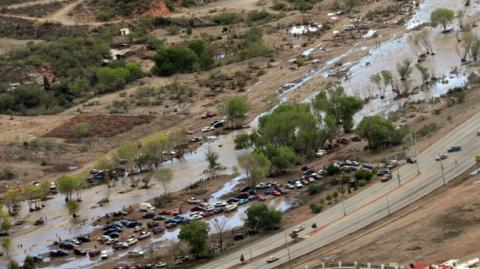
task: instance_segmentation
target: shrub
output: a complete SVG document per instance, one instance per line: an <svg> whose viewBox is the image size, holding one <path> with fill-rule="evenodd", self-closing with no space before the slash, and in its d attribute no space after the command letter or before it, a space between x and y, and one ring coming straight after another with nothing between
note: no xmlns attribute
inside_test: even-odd
<svg viewBox="0 0 480 269"><path fill-rule="evenodd" d="M320 204L312 203L309 205L312 212L316 214L321 213L323 209L323 206Z"/></svg>
<svg viewBox="0 0 480 269"><path fill-rule="evenodd" d="M264 10L259 11L257 10L252 10L254 11L250 11L247 16L247 21L249 22L266 21L272 18L273 17L271 14Z"/></svg>
<svg viewBox="0 0 480 269"><path fill-rule="evenodd" d="M322 187L319 185L315 184L313 185L309 185L307 189L308 193L311 195L317 194L321 192L322 191Z"/></svg>
<svg viewBox="0 0 480 269"><path fill-rule="evenodd" d="M212 21L218 24L225 25L231 25L236 23L240 21L240 17L235 13L224 12L216 15L212 18Z"/></svg>
<svg viewBox="0 0 480 269"><path fill-rule="evenodd" d="M72 130L72 134L75 138L79 138L86 137L89 135L89 124L86 122L82 122L73 126Z"/></svg>
<svg viewBox="0 0 480 269"><path fill-rule="evenodd" d="M363 187L367 185L367 181L363 179L362 179L358 181L358 185L359 187Z"/></svg>
<svg viewBox="0 0 480 269"><path fill-rule="evenodd" d="M373 177L374 175L372 171L371 171L360 169L355 172L355 177L357 180L361 180L370 181Z"/></svg>
<svg viewBox="0 0 480 269"><path fill-rule="evenodd" d="M416 132L417 137L422 137L427 136L438 131L440 127L439 127L437 123L433 122L432 123L428 123L426 124Z"/></svg>

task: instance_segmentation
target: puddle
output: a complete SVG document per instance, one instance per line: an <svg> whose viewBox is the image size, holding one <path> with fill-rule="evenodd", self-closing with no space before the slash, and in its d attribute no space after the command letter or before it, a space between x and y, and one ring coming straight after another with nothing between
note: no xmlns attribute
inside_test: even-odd
<svg viewBox="0 0 480 269"><path fill-rule="evenodd" d="M211 195L210 200L209 198L208 203L213 204L214 204L223 196L229 193L239 184L241 180L245 178L245 175L243 174L240 175L234 178L228 182L219 190Z"/></svg>

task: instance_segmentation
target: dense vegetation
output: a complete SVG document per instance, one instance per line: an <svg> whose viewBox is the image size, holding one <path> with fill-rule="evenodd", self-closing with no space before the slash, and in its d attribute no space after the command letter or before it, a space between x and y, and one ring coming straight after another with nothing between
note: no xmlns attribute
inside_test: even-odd
<svg viewBox="0 0 480 269"><path fill-rule="evenodd" d="M135 14L141 13L147 11L151 7L152 1L150 0L101 0L95 0L91 3L96 6L97 6L96 17L99 20L105 21L111 19L116 16L129 17Z"/></svg>
<svg viewBox="0 0 480 269"><path fill-rule="evenodd" d="M103 58L109 54L110 45L101 38L83 37L72 38L68 37L46 43L30 44L25 48L12 50L0 64L7 70L14 66L21 66L24 72L30 70L45 70L54 78L49 80L44 74L43 84L22 85L12 89L7 89L6 85L0 89L0 113L31 115L43 113L56 113L67 107L71 106L76 99L120 89L127 83L144 75L138 65L121 61L113 61L110 65L102 67ZM8 71L2 75L8 77Z"/></svg>

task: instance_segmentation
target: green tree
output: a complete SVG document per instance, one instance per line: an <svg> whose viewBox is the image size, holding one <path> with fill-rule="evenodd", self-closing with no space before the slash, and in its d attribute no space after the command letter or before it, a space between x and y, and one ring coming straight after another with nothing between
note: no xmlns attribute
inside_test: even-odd
<svg viewBox="0 0 480 269"><path fill-rule="evenodd" d="M1 244L3 249L4 249L7 254L8 257L10 255L10 253L12 246L12 241L10 237L4 237L2 240Z"/></svg>
<svg viewBox="0 0 480 269"><path fill-rule="evenodd" d="M117 163L124 162L126 163L130 171L131 170L132 170L136 163L136 159L138 155L139 151L137 146L135 143L131 142L126 142L114 150L113 155L114 158Z"/></svg>
<svg viewBox="0 0 480 269"><path fill-rule="evenodd" d="M155 66L153 72L158 75L165 76L169 76L178 73L188 73L193 71L195 66L198 62L198 56L189 48L160 48L157 53L154 57Z"/></svg>
<svg viewBox="0 0 480 269"><path fill-rule="evenodd" d="M246 213L247 215L246 224L248 228L258 230L271 230L277 228L281 224L282 218L282 212L270 209L264 204L256 204L258 205L253 205L248 208Z"/></svg>
<svg viewBox="0 0 480 269"><path fill-rule="evenodd" d="M24 197L27 201L29 205L29 209L33 210L32 209L32 205L38 206L37 205L38 203L42 197L43 193L42 189L38 186L30 184L30 185L25 186L25 187L23 190Z"/></svg>
<svg viewBox="0 0 480 269"><path fill-rule="evenodd" d="M19 269L21 268L15 260L10 260L8 264L8 269Z"/></svg>
<svg viewBox="0 0 480 269"><path fill-rule="evenodd" d="M250 187L255 188L256 184L261 180L265 178L271 168L271 163L263 154L254 152L239 157L238 160L241 167L245 170L247 182Z"/></svg>
<svg viewBox="0 0 480 269"><path fill-rule="evenodd" d="M74 219L75 218L77 217L77 213L79 212L80 208L80 204L75 200L69 200L66 204L67 209L70 215L72 215Z"/></svg>
<svg viewBox="0 0 480 269"><path fill-rule="evenodd" d="M200 220L194 220L187 224L182 226L178 235L178 239L185 242L188 242L191 247L191 252L198 257L198 256L202 255L206 256L208 236L209 226L207 223Z"/></svg>
<svg viewBox="0 0 480 269"><path fill-rule="evenodd" d="M226 117L229 124L234 129L242 127L247 117L247 114L250 108L250 104L246 96L234 96L226 102L219 106L218 111Z"/></svg>
<svg viewBox="0 0 480 269"><path fill-rule="evenodd" d="M24 260L23 268L21 269L34 269L36 266L35 261L32 256L27 255Z"/></svg>
<svg viewBox="0 0 480 269"><path fill-rule="evenodd" d="M218 153L217 153L213 151L209 148L207 152L205 154L205 158L208 164L208 167L206 171L209 175L210 178L214 178L216 175L217 171L221 169L221 166L219 162L218 161L219 157Z"/></svg>
<svg viewBox="0 0 480 269"><path fill-rule="evenodd" d="M271 113L259 119L259 127L257 131L252 137L252 141L254 142L256 149L260 149L270 143L276 147L288 146L296 152L308 157L313 157L317 149L322 147L328 138L332 137L335 133L335 125L329 116L322 118L313 114L309 105L305 104L300 104L296 105L282 105L278 107Z"/></svg>
<svg viewBox="0 0 480 269"><path fill-rule="evenodd" d="M0 232L5 233L3 232L8 232L8 231L11 227L11 221L9 213L4 210L2 204L0 204Z"/></svg>
<svg viewBox="0 0 480 269"><path fill-rule="evenodd" d="M235 150L247 149L251 147L252 146L252 142L249 134L245 132L242 132L238 134L234 137Z"/></svg>
<svg viewBox="0 0 480 269"><path fill-rule="evenodd" d="M357 133L361 136L367 139L369 147L374 150L390 144L396 145L402 143L403 140L408 133L408 129L404 127L396 127L393 122L380 116L370 116L363 119L357 127Z"/></svg>
<svg viewBox="0 0 480 269"><path fill-rule="evenodd" d="M155 168L157 168L158 164L163 162L165 157L164 152L171 148L172 144L171 138L168 134L162 133L161 134L148 137L145 140L142 147L142 153L147 156L148 160L155 165Z"/></svg>
<svg viewBox="0 0 480 269"><path fill-rule="evenodd" d="M354 124L353 121L353 117L356 113L362 109L363 105L363 101L355 97L351 96L347 96L344 92L343 87L339 86L334 86L323 90L316 97L314 103L314 107L319 110L323 111L332 117L335 121L338 126L342 126L346 130L351 130Z"/></svg>
<svg viewBox="0 0 480 269"><path fill-rule="evenodd" d="M445 32L447 29L448 24L454 19L455 15L454 11L446 8L438 8L432 12L430 18L432 26L435 27L438 25L442 25L444 29Z"/></svg>
<svg viewBox="0 0 480 269"><path fill-rule="evenodd" d="M297 158L294 152L290 148L286 146L280 147L275 147L271 144L269 144L259 151L264 154L264 155L271 163L272 168L275 168L278 172L283 173L289 168L293 166Z"/></svg>
<svg viewBox="0 0 480 269"><path fill-rule="evenodd" d="M21 194L19 191L14 189L11 189L3 193L3 201L8 210L8 213L11 215L15 215L18 207L21 200L22 199Z"/></svg>
<svg viewBox="0 0 480 269"><path fill-rule="evenodd" d="M57 183L58 191L66 195L66 200L71 200L74 192L80 188L78 187L82 184L82 180L79 176L67 175L62 175L64 176L60 176L57 180Z"/></svg>

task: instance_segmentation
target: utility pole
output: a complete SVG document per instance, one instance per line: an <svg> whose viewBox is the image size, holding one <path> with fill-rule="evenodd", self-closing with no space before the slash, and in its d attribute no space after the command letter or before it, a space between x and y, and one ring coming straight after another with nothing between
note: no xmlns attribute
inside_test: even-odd
<svg viewBox="0 0 480 269"><path fill-rule="evenodd" d="M443 160L440 160L440 165L442 174L443 184L444 186L446 183L446 182L444 170Z"/></svg>
<svg viewBox="0 0 480 269"><path fill-rule="evenodd" d="M345 217L347 215L345 205L345 201L342 201L342 205L344 216Z"/></svg>
<svg viewBox="0 0 480 269"><path fill-rule="evenodd" d="M287 236L286 231L284 231L285 243L287 246L288 259L289 263L291 260L291 256L289 247L288 243L288 239ZM290 264L289 267L290 269Z"/></svg>
<svg viewBox="0 0 480 269"><path fill-rule="evenodd" d="M388 215L391 215L390 202L389 204L388 194L385 194L385 197L388 211Z"/></svg>
<svg viewBox="0 0 480 269"><path fill-rule="evenodd" d="M250 245L249 249L250 257L250 261L252 261L252 250Z"/></svg>
<svg viewBox="0 0 480 269"><path fill-rule="evenodd" d="M398 185L400 188L401 184L400 173L398 169L397 172Z"/></svg>

